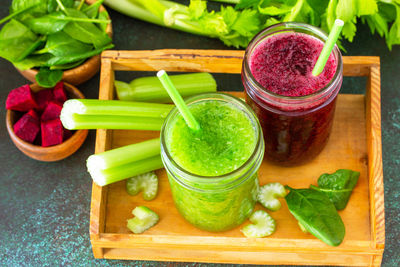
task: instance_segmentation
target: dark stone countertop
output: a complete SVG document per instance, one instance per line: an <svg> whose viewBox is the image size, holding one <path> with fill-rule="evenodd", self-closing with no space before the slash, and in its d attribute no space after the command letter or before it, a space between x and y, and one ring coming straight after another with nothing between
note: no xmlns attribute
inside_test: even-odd
<svg viewBox="0 0 400 267"><path fill-rule="evenodd" d="M9 91L27 82L8 61L0 58L0 98L1 102L0 117L4 119L0 128L0 266L7 266L123 266L127 265L146 266L161 266L167 264L154 262L98 260L93 258L89 236L89 215L91 191L91 179L86 171L85 159L94 152L95 132L91 131L84 145L72 156L59 162L49 163L36 161L24 155L14 146L9 137L5 125L5 100ZM376 35L372 35L366 25L359 25L357 34L353 43L343 43L348 52L343 55L368 55L381 57L382 97L382 128L386 229L386 245L382 266L400 266L400 178L398 174L400 166L400 46L396 46L390 53L383 39ZM174 48L213 49L229 49L218 40L193 35L163 28L127 17L110 10L113 26L115 50L132 50ZM341 93L364 93L366 82L365 78L345 78ZM219 88L233 88L242 89L239 75L216 75ZM99 74L79 87L87 98L98 98ZM0 17L6 17L11 0L5 0L0 8ZM176 263L180 266L200 266L194 263ZM201 266L218 266L213 264L201 264Z"/></svg>

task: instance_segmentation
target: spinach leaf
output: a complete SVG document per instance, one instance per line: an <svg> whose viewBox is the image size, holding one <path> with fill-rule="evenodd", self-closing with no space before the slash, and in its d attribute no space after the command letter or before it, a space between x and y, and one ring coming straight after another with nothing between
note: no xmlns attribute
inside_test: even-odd
<svg viewBox="0 0 400 267"><path fill-rule="evenodd" d="M338 169L335 173L331 174L323 174L319 177L318 182L319 187L311 186L314 189L322 192L326 194L330 200L335 206L337 210L343 210L347 204L353 189L357 183L360 173L355 171L344 169Z"/></svg>
<svg viewBox="0 0 400 267"><path fill-rule="evenodd" d="M109 16L108 12L104 10L105 11L102 11L98 13L98 17L96 18L103 20L108 20L109 18ZM107 27L107 24L101 23L99 23L98 26L101 30L105 32Z"/></svg>
<svg viewBox="0 0 400 267"><path fill-rule="evenodd" d="M294 189L287 186L285 187L290 190L289 194L285 197L289 210L293 215L306 230L327 244L333 246L338 246L343 240L345 233L345 227L335 207L324 193L311 189Z"/></svg>
<svg viewBox="0 0 400 267"><path fill-rule="evenodd" d="M49 13L51 13L57 10L58 4L56 0L48 0L47 7ZM72 8L74 5L74 0L61 0L61 4L62 3L64 7Z"/></svg>
<svg viewBox="0 0 400 267"><path fill-rule="evenodd" d="M12 63L17 68L21 70L26 70L31 68L45 66L49 60L50 58L54 57L54 56L48 53L47 54L35 55L31 55L20 61Z"/></svg>
<svg viewBox="0 0 400 267"><path fill-rule="evenodd" d="M28 19L45 15L47 12L47 0L13 0L11 5L10 8L10 14L14 13L27 8L31 8L29 11L19 15L17 17L19 21L23 22Z"/></svg>
<svg viewBox="0 0 400 267"><path fill-rule="evenodd" d="M40 34L49 35L60 31L70 22L66 20L60 20L66 16L61 12L54 12L47 15L37 18L32 18L26 21L27 26L34 32Z"/></svg>
<svg viewBox="0 0 400 267"><path fill-rule="evenodd" d="M0 32L0 56L12 62L16 62L22 60L31 53L41 44L41 40L28 28L23 24L16 20L12 19L11 21L4 25Z"/></svg>
<svg viewBox="0 0 400 267"><path fill-rule="evenodd" d="M89 52L93 49L92 45L85 44L76 40L71 38L69 35L62 31L52 34L48 35L48 38L45 47L36 53L50 53L58 57L68 57Z"/></svg>
<svg viewBox="0 0 400 267"><path fill-rule="evenodd" d="M100 5L105 1L103 0L99 0L97 1L91 5L87 6L86 6L81 10L90 18L96 18L98 14Z"/></svg>
<svg viewBox="0 0 400 267"><path fill-rule="evenodd" d="M65 26L64 31L73 38L82 42L92 44L94 45L96 49L104 46L111 43L111 38L103 31L96 27L93 23L87 22L71 22ZM68 16L76 17L81 18L88 18L83 12L73 9L67 9L68 13Z"/></svg>
<svg viewBox="0 0 400 267"><path fill-rule="evenodd" d="M46 66L61 65L66 64L77 61L83 59L88 58L101 53L104 50L113 48L115 46L112 44L108 44L108 45L89 51L85 53L72 55L62 57L58 56L56 56L51 58L47 61Z"/></svg>
<svg viewBox="0 0 400 267"><path fill-rule="evenodd" d="M82 60L77 61L65 64L59 65L55 65L48 67L51 69L49 70L53 70L60 69L65 70L69 69L74 68L80 65L84 62L85 62L86 59L82 59Z"/></svg>
<svg viewBox="0 0 400 267"><path fill-rule="evenodd" d="M43 87L48 88L54 87L61 79L63 74L63 71L61 70L49 70L49 68L40 68L40 71L37 73L35 77L38 84Z"/></svg>

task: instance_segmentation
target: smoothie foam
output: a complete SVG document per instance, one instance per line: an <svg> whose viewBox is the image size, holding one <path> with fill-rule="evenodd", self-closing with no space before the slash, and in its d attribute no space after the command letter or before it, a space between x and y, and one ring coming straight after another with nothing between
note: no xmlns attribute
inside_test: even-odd
<svg viewBox="0 0 400 267"><path fill-rule="evenodd" d="M249 63L251 72L258 83L268 90L279 95L288 96L303 96L312 94L327 85L334 75L337 67L333 54L331 54L322 73L316 77L311 74L314 66L323 47L323 42L311 36L300 33L280 33L272 36L266 39L254 49Z"/></svg>
<svg viewBox="0 0 400 267"><path fill-rule="evenodd" d="M256 143L256 139L255 130L249 117L241 110L227 102L219 101L201 101L189 106L190 110L200 125L201 130L197 132L191 130L186 124L182 116L179 115L171 125L171 129L166 138L168 149L176 163L184 169L194 174L204 176L219 176L231 172L244 164L254 150Z"/></svg>

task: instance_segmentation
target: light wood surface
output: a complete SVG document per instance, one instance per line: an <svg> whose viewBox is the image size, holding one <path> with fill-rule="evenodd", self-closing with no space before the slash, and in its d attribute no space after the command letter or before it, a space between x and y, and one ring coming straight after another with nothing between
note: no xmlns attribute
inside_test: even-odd
<svg viewBox="0 0 400 267"><path fill-rule="evenodd" d="M270 237L253 239L244 237L240 231L241 226L229 231L218 233L211 233L197 229L182 218L174 206L165 170L158 170L159 182L159 194L154 201L144 201L141 196L130 196L126 193L124 181L104 187L93 185L90 229L92 246L96 258L178 261L267 264L316 264L358 266L379 266L382 258L384 243L384 216L380 126L379 57L344 57L344 67L346 75L357 76L370 76L366 95L339 95L331 137L327 145L320 155L312 161L304 165L295 167L282 167L274 165L264 160L259 171L260 184L277 181L295 188L305 188L312 184L316 185L317 178L324 172L330 173L340 168L346 168L360 171L361 175L345 210L339 212L346 226L346 237L339 247L330 247L311 235L303 233L298 227L297 222L287 209L286 201L282 200L282 207L278 212L269 212L277 222L277 231ZM114 99L113 83L115 70L127 70L144 71L164 69L168 71L201 71L235 73L240 73L243 51L189 50L157 50L153 51L107 51L103 53L102 66L99 95L101 99ZM111 131L97 130L96 153L112 148L142 141L159 136L159 132L118 130ZM157 212L161 218L159 223L141 235L133 235L126 227L126 220L132 217L131 210L139 205L145 205ZM231 93L242 97L244 93ZM262 209L258 204L255 209Z"/></svg>
<svg viewBox="0 0 400 267"><path fill-rule="evenodd" d="M54 146L44 147L37 145L32 144L23 140L16 135L13 129L13 125L17 120L18 116L16 111L7 110L6 117L6 127L11 139L18 149L26 155L36 160L49 162L58 161L63 159L71 155L79 149L85 140L88 134L88 130L76 130L72 136L62 143ZM68 95L68 98L84 98L84 95L75 87L68 83L64 83L64 87ZM33 92L36 92L47 88L40 87L37 83L29 85Z"/></svg>

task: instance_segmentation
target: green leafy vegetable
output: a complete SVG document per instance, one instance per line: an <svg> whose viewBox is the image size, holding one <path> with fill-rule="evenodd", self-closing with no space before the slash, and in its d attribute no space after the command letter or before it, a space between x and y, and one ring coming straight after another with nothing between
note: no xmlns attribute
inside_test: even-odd
<svg viewBox="0 0 400 267"><path fill-rule="evenodd" d="M62 31L49 35L45 47L36 53L50 53L55 56L60 57L70 57L74 55L80 55L88 52L92 50L92 45L85 44L72 38L67 34Z"/></svg>
<svg viewBox="0 0 400 267"><path fill-rule="evenodd" d="M35 77L38 84L43 87L47 88L51 88L55 86L61 79L63 74L63 71L61 70L51 70L48 68L40 68L39 72L37 73Z"/></svg>
<svg viewBox="0 0 400 267"><path fill-rule="evenodd" d="M290 190L289 194L285 197L289 210L292 214L306 230L327 244L333 246L338 246L343 240L345 233L345 227L335 207L326 195L319 191L312 189L294 189L287 186L285 187Z"/></svg>
<svg viewBox="0 0 400 267"><path fill-rule="evenodd" d="M65 20L60 20L56 18L66 17L63 13L59 12L55 12L41 17L36 18L32 18L26 21L26 23L30 28L33 32L40 34L48 35L51 34L61 31L66 25L69 21Z"/></svg>
<svg viewBox="0 0 400 267"><path fill-rule="evenodd" d="M191 0L189 6L166 0L104 0L105 4L114 9L129 16L163 26L192 33L221 39L226 45L245 48L254 35L266 27L275 23L293 21L308 23L321 28L328 33L332 27L336 18L341 18L345 23L342 32L343 37L351 42L354 38L357 30L356 23L360 20L368 23L372 33L376 31L385 38L390 50L394 44L400 44L400 2L396 0L239 0L214 0L219 2L235 4L235 9L231 6L221 6L220 11L207 11L206 1Z"/></svg>
<svg viewBox="0 0 400 267"><path fill-rule="evenodd" d="M353 189L357 183L360 173L355 171L344 169L338 169L335 173L331 174L323 174L319 177L318 182L318 187L310 185L314 189L320 191L326 194L330 200L335 206L337 210L343 210L347 204Z"/></svg>
<svg viewBox="0 0 400 267"><path fill-rule="evenodd" d="M96 49L103 47L110 43L111 43L111 38L103 31L102 31L92 23L84 22L71 22L64 27L64 31L71 37L84 43L93 44ZM71 9L67 9L69 16L80 18L88 18L83 12L77 10Z"/></svg>
<svg viewBox="0 0 400 267"><path fill-rule="evenodd" d="M0 56L12 62L20 61L29 55L40 43L38 36L36 35L28 28L25 25L14 19L13 19L5 25L0 32Z"/></svg>
<svg viewBox="0 0 400 267"><path fill-rule="evenodd" d="M0 20L0 24L8 21L0 31L0 56L10 61L13 65L22 70L37 68L41 69L37 76L39 83L46 86L56 83L56 79L61 78L63 70L75 67L82 63L88 58L100 53L105 49L112 48L111 38L105 32L107 26L110 22L107 12L98 12L99 7L103 1L97 1L92 5L83 5L86 13L94 17L89 17L84 12L77 10L82 1L78 2L74 0L13 0L10 9L10 15Z"/></svg>

